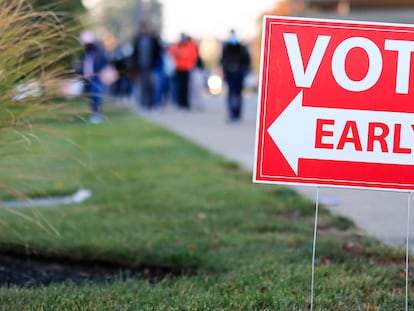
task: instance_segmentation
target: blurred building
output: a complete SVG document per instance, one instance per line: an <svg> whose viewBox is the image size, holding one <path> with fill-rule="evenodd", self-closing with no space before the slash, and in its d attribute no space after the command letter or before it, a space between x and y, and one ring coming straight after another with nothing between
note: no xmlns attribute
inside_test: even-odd
<svg viewBox="0 0 414 311"><path fill-rule="evenodd" d="M289 0L291 16L302 16L339 19L357 20L386 22L403 23L414 23L414 0Z"/></svg>

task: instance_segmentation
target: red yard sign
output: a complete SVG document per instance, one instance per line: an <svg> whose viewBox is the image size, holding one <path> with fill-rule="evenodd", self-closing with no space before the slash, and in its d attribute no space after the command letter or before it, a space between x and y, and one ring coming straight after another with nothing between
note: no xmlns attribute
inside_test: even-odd
<svg viewBox="0 0 414 311"><path fill-rule="evenodd" d="M298 18L264 17L256 140L254 181L268 183L287 183L401 190L414 190L414 26L395 24L352 22Z"/></svg>

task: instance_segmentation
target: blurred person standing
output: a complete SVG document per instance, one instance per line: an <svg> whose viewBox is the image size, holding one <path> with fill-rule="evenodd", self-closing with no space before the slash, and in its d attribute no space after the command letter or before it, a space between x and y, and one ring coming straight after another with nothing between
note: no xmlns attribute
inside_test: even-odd
<svg viewBox="0 0 414 311"><path fill-rule="evenodd" d="M236 122L240 120L242 112L242 93L244 80L250 68L250 56L247 49L238 39L234 30L231 30L229 39L223 45L221 62L224 79L228 87L227 105L228 107L228 122Z"/></svg>
<svg viewBox="0 0 414 311"><path fill-rule="evenodd" d="M203 92L204 92L206 84L206 75L202 58L198 57L195 68L191 71L190 76L190 106L200 111L204 110Z"/></svg>
<svg viewBox="0 0 414 311"><path fill-rule="evenodd" d="M155 92L156 88L156 70L162 56L162 48L160 40L151 29L148 24L144 23L140 26L140 30L133 43L132 63L136 73L135 94L139 99L141 106L145 109L153 109L155 104L156 96Z"/></svg>
<svg viewBox="0 0 414 311"><path fill-rule="evenodd" d="M111 87L112 94L124 104L131 104L132 100L132 90L133 86L132 80L129 73L130 64L130 60L133 48L131 44L125 43L118 46L114 51L112 57L112 63L114 67L117 71L119 75L117 80Z"/></svg>
<svg viewBox="0 0 414 311"><path fill-rule="evenodd" d="M189 93L190 81L190 73L195 67L198 57L198 50L197 46L194 41L185 34L181 34L180 41L170 47L170 53L173 57L175 61L176 71L176 76L177 97L177 101L180 108L190 109Z"/></svg>
<svg viewBox="0 0 414 311"><path fill-rule="evenodd" d="M162 55L163 61L163 78L162 101L163 104L170 104L175 105L177 101L176 99L175 74L176 67L174 58L172 56L169 52L169 46L165 43Z"/></svg>
<svg viewBox="0 0 414 311"><path fill-rule="evenodd" d="M93 33L88 30L82 31L79 38L84 50L81 57L80 67L78 73L82 75L84 80L84 90L89 100L91 112L89 119L90 123L96 124L102 121L101 109L102 97L105 90L105 87L100 75L108 64L109 63L103 47L96 39Z"/></svg>

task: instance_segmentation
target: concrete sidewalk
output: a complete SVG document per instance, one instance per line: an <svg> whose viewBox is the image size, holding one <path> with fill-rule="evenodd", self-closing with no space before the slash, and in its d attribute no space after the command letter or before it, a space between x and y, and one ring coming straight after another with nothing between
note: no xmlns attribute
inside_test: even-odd
<svg viewBox="0 0 414 311"><path fill-rule="evenodd" d="M149 113L140 113L144 118L173 131L179 134L193 142L229 159L237 162L244 168L251 172L253 168L256 119L257 94L247 94L244 99L243 120L239 123L226 123L226 112L225 99L220 96L212 96L204 99L204 111L184 111L171 107L167 107L160 111ZM399 192L330 188L322 187L319 192L320 202L324 204L335 214L344 216L353 220L357 226L369 235L376 237L388 244L397 247L405 247L406 241L408 194ZM294 186L297 191L308 198L315 199L316 195L316 188L307 186ZM410 218L410 249L414 248L414 209Z"/></svg>

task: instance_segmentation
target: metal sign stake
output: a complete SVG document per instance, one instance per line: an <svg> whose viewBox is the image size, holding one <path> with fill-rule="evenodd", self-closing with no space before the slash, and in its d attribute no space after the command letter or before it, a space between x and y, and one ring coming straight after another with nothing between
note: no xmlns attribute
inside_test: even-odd
<svg viewBox="0 0 414 311"><path fill-rule="evenodd" d="M406 274L406 286L405 290L406 294L405 305L405 310L408 311L408 297L409 277L409 246L410 226L410 219L411 199L411 191L408 196L407 216L407 226L406 245L406 268L405 266Z"/></svg>
<svg viewBox="0 0 414 311"><path fill-rule="evenodd" d="M316 250L317 230L318 223L319 203L319 194L320 188L321 187L317 186L316 200L315 211L315 215L314 234L313 241L312 262L311 283L310 311L313 311L314 299L314 282L315 266Z"/></svg>

